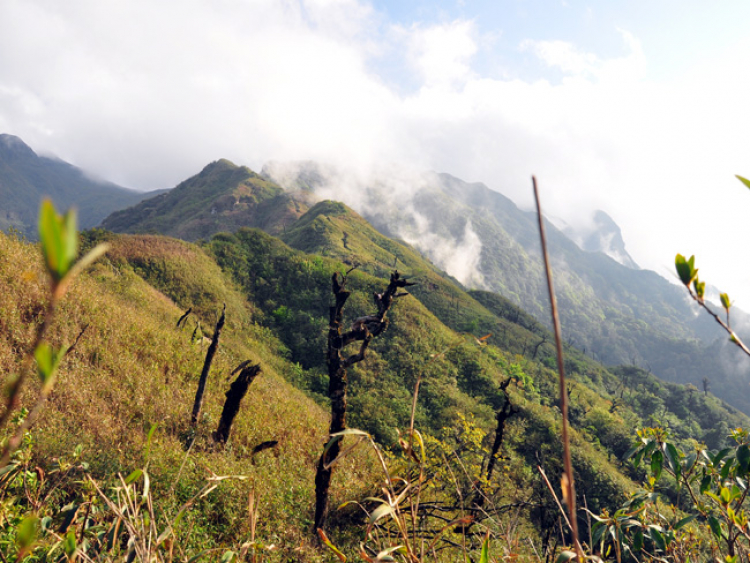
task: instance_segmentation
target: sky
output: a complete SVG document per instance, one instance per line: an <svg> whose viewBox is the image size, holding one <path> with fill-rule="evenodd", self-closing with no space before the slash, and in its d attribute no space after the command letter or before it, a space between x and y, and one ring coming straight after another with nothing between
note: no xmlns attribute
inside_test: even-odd
<svg viewBox="0 0 750 563"><path fill-rule="evenodd" d="M316 160L368 172L391 166L446 172L468 181L481 181L528 209L531 205L531 174L538 178L546 212L585 229L594 210L603 208L621 226L628 251L640 265L672 277L674 254L694 254L702 277L750 311L750 261L741 259L750 236L750 193L733 175L750 175L750 64L750 1L616 0L593 2L570 0L91 0L0 0L0 132L18 135L40 154L53 154L100 177L140 190L172 187L220 157L258 170L269 160Z"/></svg>

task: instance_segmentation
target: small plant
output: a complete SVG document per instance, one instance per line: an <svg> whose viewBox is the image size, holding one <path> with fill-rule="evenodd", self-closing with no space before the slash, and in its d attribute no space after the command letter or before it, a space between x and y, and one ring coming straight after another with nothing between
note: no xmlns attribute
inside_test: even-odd
<svg viewBox="0 0 750 563"><path fill-rule="evenodd" d="M49 294L43 321L35 333L32 344L22 361L19 373L9 375L5 390L5 409L0 417L0 429L4 429L20 407L20 399L25 381L34 371L39 378L40 388L36 400L29 408L22 411L23 416L16 418L17 423L9 435L0 446L0 472L9 473L17 470L17 465L10 462L14 451L22 444L28 430L38 417L54 386L57 370L67 353L75 346L54 348L46 339L58 304L77 275L107 251L107 245L99 244L80 259L76 259L78 252L78 235L76 227L76 213L71 209L63 215L58 214L50 200L44 200L40 208L39 225L39 237L44 266L50 281ZM32 550L42 525L38 517L33 513L26 516L16 528L16 541L19 561Z"/></svg>

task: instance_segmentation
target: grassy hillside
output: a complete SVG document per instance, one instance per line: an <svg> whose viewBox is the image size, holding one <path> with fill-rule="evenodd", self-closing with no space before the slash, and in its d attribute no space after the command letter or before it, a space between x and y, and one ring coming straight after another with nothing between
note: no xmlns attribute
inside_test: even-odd
<svg viewBox="0 0 750 563"><path fill-rule="evenodd" d="M204 549L238 544L250 537L246 498L249 491L256 490L261 518L257 533L266 543L280 546L280 559L310 552L309 525L315 460L325 440L326 412L286 379L296 369L284 357L284 348L273 335L249 322L249 310L228 282L221 286L222 275L201 250L176 240L162 239L147 247L137 238L115 240L112 259L102 261L77 281L62 305L52 331L53 344L72 343L83 327L87 327L74 352L63 361L55 391L38 424L31 431L17 461L33 470L36 465L51 476L48 484L32 483L43 491L55 485L54 501L41 512L59 522L64 514L54 511L67 504L85 501L89 493L74 484L83 475L77 470L61 481L55 474L58 461L87 463L87 472L103 486L115 485L117 471L125 475L147 464L161 518L174 517L180 505L198 491L212 472L221 475L243 475L245 479L228 481L190 510L181 527L179 552L195 554ZM3 380L19 369L20 356L29 345L33 327L42 320L46 284L35 247L0 234L0 363ZM193 298L203 299L204 328L210 337L219 301L204 301L213 295L227 301L229 321L208 384L207 398L195 447L186 454L184 447L190 434L189 415L206 348L202 342L191 340L194 322L179 330L174 325L186 307L200 305ZM230 372L243 359L260 360L263 370L245 399L228 447L224 452L212 449L208 435L216 427ZM335 488L337 503L364 494L363 484L376 479L371 458L357 456L343 464ZM178 304L143 279L157 280L142 260L159 254L173 271L178 270L196 285L173 286L184 301ZM268 440L278 440L278 446L253 456L253 447ZM156 428L148 457L145 437L154 423ZM26 500L21 500L17 509L29 508Z"/></svg>
<svg viewBox="0 0 750 563"><path fill-rule="evenodd" d="M734 365L739 358L709 317L696 314L683 290L653 272L624 266L602 253L584 251L552 225L548 223L547 228L563 331L565 340L604 364L635 364L667 380L701 386L704 378L716 383L712 388L722 399L750 414L745 372L738 374ZM476 288L498 293L547 325L549 317L546 284L541 264L536 219L533 213L522 211L508 198L480 183L468 183L447 174L428 173L407 182L388 180L387 170L381 178L341 193L348 197L356 193L358 198L345 201L356 209L382 233L391 237L410 240L427 259L446 260L446 247L455 248L467 242L467 228L476 239L473 249L479 253L475 271L452 272L457 276L470 277ZM343 180L340 171L311 163L287 166L277 164L267 170L268 175L291 187L304 186L308 191L323 190L328 193Z"/></svg>

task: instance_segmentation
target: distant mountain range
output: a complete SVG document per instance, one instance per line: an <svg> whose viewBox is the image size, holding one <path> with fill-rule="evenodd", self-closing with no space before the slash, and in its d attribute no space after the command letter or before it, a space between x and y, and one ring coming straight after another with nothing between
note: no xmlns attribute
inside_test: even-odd
<svg viewBox="0 0 750 563"><path fill-rule="evenodd" d="M115 184L90 178L83 171L64 161L38 155L18 137L7 134L0 134L0 230L14 228L30 238L36 238L36 226L40 201L44 197L50 197L59 208L77 207L80 227L89 228L96 226L113 211L131 206L162 191L144 193L124 188Z"/></svg>
<svg viewBox="0 0 750 563"><path fill-rule="evenodd" d="M110 184L84 184L85 176L71 165L38 157L16 137L3 136L0 174L1 212L7 219L24 216L33 224L39 199L20 198L21 186L33 184L32 164L43 171L41 185L25 189L30 193L53 193L47 186L68 185L67 200L59 196L59 205L79 204L84 226L96 225L101 217L103 228L122 233L160 233L188 240L207 239L219 232L254 226L276 236L294 248L335 258L380 275L395 266L417 274L424 282L415 293L427 303L441 292L455 304L438 315L455 330L483 329L492 332L504 330L492 315L520 317L519 306L548 326L549 312L534 214L520 210L510 199L480 183L468 183L447 174L428 173L410 177L382 176L363 182L335 168L314 163L270 163L259 173L225 160L215 161L170 191L149 198ZM595 229L583 235L549 224L548 233L565 341L604 364L638 365L664 379L699 386L708 378L715 394L750 414L746 374L710 318L696 313L683 290L650 271L640 269L628 254L618 225L602 210L594 217ZM523 351L545 337L537 330L523 342L503 343ZM332 202L319 202L323 198L338 198L355 210ZM502 306L493 301L495 293L502 297ZM445 271L453 281L446 286ZM493 302L493 314L485 307Z"/></svg>

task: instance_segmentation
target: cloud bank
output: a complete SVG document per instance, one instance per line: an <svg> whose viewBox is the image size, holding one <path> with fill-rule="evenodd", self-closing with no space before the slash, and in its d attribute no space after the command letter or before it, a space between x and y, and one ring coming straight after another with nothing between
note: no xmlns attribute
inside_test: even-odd
<svg viewBox="0 0 750 563"><path fill-rule="evenodd" d="M521 40L507 56L532 57L550 73L525 79L504 68L492 73L480 71L476 57L493 58L492 47L470 18L407 25L392 23L371 4L358 0L148 1L6 0L0 4L0 131L18 135L40 152L52 153L98 175L130 187L150 189L172 186L219 157L259 169L266 160L318 160L356 169L362 174L389 164L448 172L469 181L482 181L527 207L530 203L530 174L539 177L546 209L573 224L586 222L594 209L605 209L621 226L629 250L638 263L666 274L675 253L695 254L708 281L740 296L750 285L750 269L736 259L750 228L745 218L750 200L731 175L750 172L746 135L750 122L746 99L750 41L742 41L716 56L696 61L662 81L648 75L648 50L627 30L611 29L621 45L619 55L604 57L556 37ZM750 307L749 293L738 301L739 306Z"/></svg>

